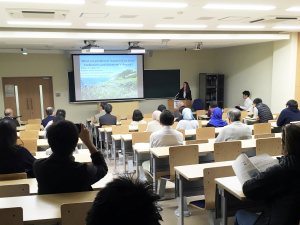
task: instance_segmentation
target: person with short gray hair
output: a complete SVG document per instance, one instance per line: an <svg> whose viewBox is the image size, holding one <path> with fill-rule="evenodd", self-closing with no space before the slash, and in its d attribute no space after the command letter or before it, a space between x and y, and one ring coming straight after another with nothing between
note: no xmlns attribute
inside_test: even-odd
<svg viewBox="0 0 300 225"><path fill-rule="evenodd" d="M53 114L54 112L54 108L49 106L50 107L47 107L45 111L46 111L47 117L45 117L42 121L43 128L44 127L46 127L48 123L48 122L52 121L55 117Z"/></svg>
<svg viewBox="0 0 300 225"><path fill-rule="evenodd" d="M230 124L222 128L219 134L216 139L215 143L223 142L227 141L240 140L251 139L252 137L252 132L249 126L245 124L244 124L240 121L241 115L240 111L237 109L233 109L228 112L227 116Z"/></svg>

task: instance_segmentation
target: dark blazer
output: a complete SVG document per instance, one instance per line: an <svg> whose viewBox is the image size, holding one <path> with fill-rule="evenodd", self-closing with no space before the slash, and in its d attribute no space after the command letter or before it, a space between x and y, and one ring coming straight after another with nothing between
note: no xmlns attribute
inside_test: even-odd
<svg viewBox="0 0 300 225"><path fill-rule="evenodd" d="M3 120L7 120L12 121L13 125L14 123L16 127L20 126L20 125L17 119L10 117L6 116L1 119Z"/></svg>
<svg viewBox="0 0 300 225"><path fill-rule="evenodd" d="M0 151L0 173L2 174L15 173L26 172L29 178L30 177L34 177L32 168L34 163L35 159L27 149L16 145L15 149L1 150Z"/></svg>
<svg viewBox="0 0 300 225"><path fill-rule="evenodd" d="M52 115L48 116L47 117L43 119L41 124L45 127L47 126L45 125L49 124L47 123L51 121L56 117Z"/></svg>
<svg viewBox="0 0 300 225"><path fill-rule="evenodd" d="M289 156L285 156L280 159L280 164L272 167L268 169L254 178L244 183L243 187L243 191L246 197L253 200L262 200L265 204L265 209L256 222L255 225L298 225L300 218L300 159L290 155Z"/></svg>
<svg viewBox="0 0 300 225"><path fill-rule="evenodd" d="M185 99L183 95L184 91L183 88L181 88L177 96L177 99L183 99L192 100L191 91L186 92L186 96Z"/></svg>
<svg viewBox="0 0 300 225"><path fill-rule="evenodd" d="M102 125L116 125L117 121L117 120L116 116L114 116L110 114L108 114L108 113L104 115L99 118L99 122L101 128Z"/></svg>
<svg viewBox="0 0 300 225"><path fill-rule="evenodd" d="M100 152L96 152L91 154L92 164L75 162L73 156L69 156L65 157L58 155L54 153L47 158L43 159L36 160L33 166L34 173L36 177L38 184L38 194L45 194L58 193L75 192L88 191L92 190L91 185L98 181L106 175L108 170L107 166L102 154Z"/></svg>
<svg viewBox="0 0 300 225"><path fill-rule="evenodd" d="M277 126L283 126L293 121L300 121L300 113L299 109L295 109L287 108L282 110L277 120Z"/></svg>

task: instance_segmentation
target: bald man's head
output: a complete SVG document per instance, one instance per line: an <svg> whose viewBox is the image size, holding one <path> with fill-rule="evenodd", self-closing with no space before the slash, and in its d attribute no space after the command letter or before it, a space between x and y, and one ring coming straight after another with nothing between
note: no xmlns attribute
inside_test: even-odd
<svg viewBox="0 0 300 225"><path fill-rule="evenodd" d="M10 108L6 108L4 112L4 115L7 117L13 117L13 110Z"/></svg>

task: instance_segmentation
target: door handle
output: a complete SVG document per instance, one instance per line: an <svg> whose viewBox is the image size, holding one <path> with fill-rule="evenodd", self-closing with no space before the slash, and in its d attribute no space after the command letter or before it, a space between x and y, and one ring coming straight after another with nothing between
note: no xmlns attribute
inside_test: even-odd
<svg viewBox="0 0 300 225"><path fill-rule="evenodd" d="M26 98L27 108L28 111L29 109L29 104L28 100L30 99Z"/></svg>
<svg viewBox="0 0 300 225"><path fill-rule="evenodd" d="M33 107L32 98L30 98L31 106L31 110L33 110Z"/></svg>

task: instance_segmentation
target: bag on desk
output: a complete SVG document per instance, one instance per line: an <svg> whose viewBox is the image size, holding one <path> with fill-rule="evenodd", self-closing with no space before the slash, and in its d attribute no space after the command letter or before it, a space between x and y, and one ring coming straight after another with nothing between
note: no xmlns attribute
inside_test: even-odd
<svg viewBox="0 0 300 225"><path fill-rule="evenodd" d="M264 154L256 156L250 158L249 159L247 155L243 153L243 154L239 155L235 161L233 162L232 167L238 179L242 185L248 180L256 176L261 172L263 172L268 168L275 165L279 164L278 160L274 158L267 154Z"/></svg>

